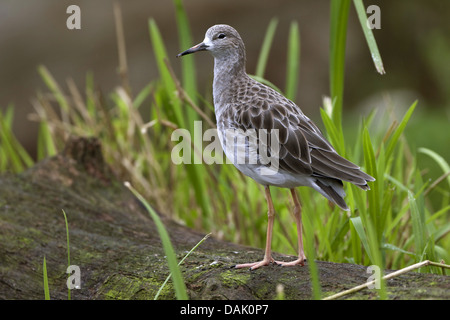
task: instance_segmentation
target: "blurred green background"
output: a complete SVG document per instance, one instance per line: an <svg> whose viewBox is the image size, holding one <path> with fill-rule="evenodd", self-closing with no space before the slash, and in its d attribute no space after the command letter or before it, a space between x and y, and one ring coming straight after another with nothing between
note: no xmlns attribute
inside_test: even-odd
<svg viewBox="0 0 450 320"><path fill-rule="evenodd" d="M344 119L349 119L353 109L356 115L375 108L382 113L389 107L401 116L414 99L419 99L418 107L406 131L413 146L427 147L441 154L447 161L450 157L450 131L448 127L450 116L450 22L450 2L442 0L427 1L365 1L365 6L376 4L381 8L381 29L374 32L387 73L383 76L376 73L353 6L350 10L347 41L346 74L344 105ZM0 108L5 109L11 102L15 107L14 132L31 154L35 154L37 124L29 121L27 115L33 111L31 102L37 90L46 88L36 70L38 64L45 65L59 83L64 83L67 77L72 77L79 87L83 87L86 71L92 71L102 92L110 92L118 82L118 56L112 2L104 0L86 1L42 0L38 1L4 0L0 2ZM285 80L285 63L287 34L291 20L298 20L301 38L300 78L296 103L321 126L319 110L323 96L329 94L328 56L329 50L329 1L283 0L279 1L255 0L240 1L232 0L223 1L187 0L184 5L190 20L194 42L201 42L207 27L217 23L232 24L241 34L247 46L248 72L254 72L257 58L267 26L271 18L278 17L279 22L264 78L283 88ZM120 1L124 25L131 87L138 91L158 75L148 36L147 18L153 17L160 28L170 56L175 56L179 51L173 2L164 0ZM206 93L211 89L212 71L212 58L196 56L200 93ZM66 26L66 8L72 3L81 7L82 30L68 30ZM173 66L178 73L180 65L173 61ZM419 161L428 161L427 156L419 156ZM350 127L354 121L343 122Z"/></svg>

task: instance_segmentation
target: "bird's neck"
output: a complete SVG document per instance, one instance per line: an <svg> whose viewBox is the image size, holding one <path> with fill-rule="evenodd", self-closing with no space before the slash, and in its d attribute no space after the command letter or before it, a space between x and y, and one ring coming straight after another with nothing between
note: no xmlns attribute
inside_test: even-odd
<svg viewBox="0 0 450 320"><path fill-rule="evenodd" d="M230 96L230 94L225 94L235 89L235 83L243 77L247 77L245 66L245 55L243 60L242 57L230 55L225 57L216 57L214 60L214 73L213 90L214 102L217 112L217 107L227 102L228 101L224 101L225 97Z"/></svg>

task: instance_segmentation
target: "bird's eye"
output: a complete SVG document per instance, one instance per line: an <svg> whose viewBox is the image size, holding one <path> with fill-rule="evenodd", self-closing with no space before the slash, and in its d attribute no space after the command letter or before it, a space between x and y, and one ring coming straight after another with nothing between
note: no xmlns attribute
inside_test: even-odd
<svg viewBox="0 0 450 320"><path fill-rule="evenodd" d="M222 39L226 37L227 36L223 33L220 33L217 37L217 38Z"/></svg>

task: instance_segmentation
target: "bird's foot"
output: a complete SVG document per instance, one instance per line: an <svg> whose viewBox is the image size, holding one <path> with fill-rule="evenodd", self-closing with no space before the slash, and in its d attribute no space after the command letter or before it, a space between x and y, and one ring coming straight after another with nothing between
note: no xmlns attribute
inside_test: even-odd
<svg viewBox="0 0 450 320"><path fill-rule="evenodd" d="M240 264L235 265L234 267L237 268L249 268L250 270L254 270L260 267L269 265L270 263L274 263L275 261L272 257L268 258L265 257L262 261L250 263Z"/></svg>
<svg viewBox="0 0 450 320"><path fill-rule="evenodd" d="M277 265L282 266L292 266L299 265L304 266L304 263L306 259L304 256L293 261L286 262L282 261L274 261Z"/></svg>
<svg viewBox="0 0 450 320"><path fill-rule="evenodd" d="M282 261L273 261L277 264L281 266L292 266L299 265L304 266L304 262L306 261L306 257L303 251L304 250L301 250L297 259L293 261L286 262Z"/></svg>

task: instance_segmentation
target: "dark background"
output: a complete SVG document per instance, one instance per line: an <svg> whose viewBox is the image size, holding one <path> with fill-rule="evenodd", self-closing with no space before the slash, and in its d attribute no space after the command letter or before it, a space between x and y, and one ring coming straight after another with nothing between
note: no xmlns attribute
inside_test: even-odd
<svg viewBox="0 0 450 320"><path fill-rule="evenodd" d="M352 3L348 25L344 109L344 117L353 113L358 114L374 108L381 109L390 106L401 116L416 98L420 101L409 131L418 146L426 146L447 157L449 153L450 132L432 123L449 123L450 111L450 0L420 1L387 1L365 1L365 7L376 3L381 9L381 29L374 32L387 74L382 76L376 72ZM80 88L84 88L86 72L92 71L97 85L107 94L119 83L117 46L112 1L102 0L88 1L42 0L36 1L14 0L1 0L0 5L0 109L12 104L15 108L14 133L34 156L36 140L37 124L28 120L28 114L33 112L31 101L38 90L46 91L45 85L37 73L37 65L42 64L48 68L62 88L66 90L66 79L72 77ZM269 0L185 0L184 4L191 24L193 45L201 41L207 28L216 23L230 24L239 31L246 44L248 73L254 73L257 59L268 24L272 17L278 17L279 21L266 72L265 77L280 88L284 88L287 35L291 21L297 20L300 28L301 46L300 78L296 103L314 120L320 123L319 109L324 95L329 95L329 1ZM174 55L187 48L179 48L173 1L163 0L119 0L122 10L131 86L135 94L158 76L148 32L148 19L153 16L162 34L173 66L179 75L180 67ZM212 77L212 58L198 55L196 58L200 92L210 90ZM67 7L73 3L81 7L81 30L66 29Z"/></svg>

